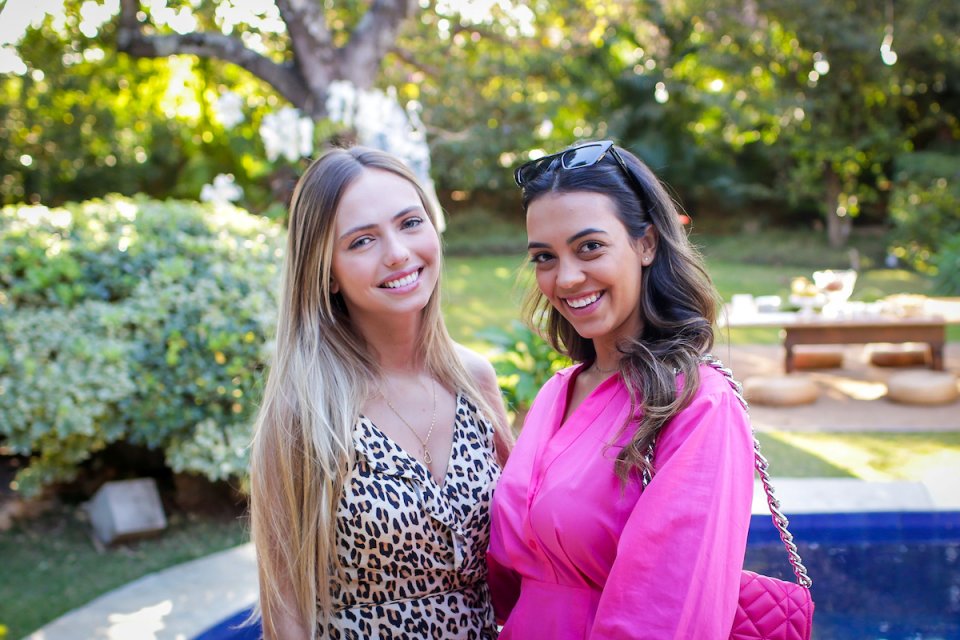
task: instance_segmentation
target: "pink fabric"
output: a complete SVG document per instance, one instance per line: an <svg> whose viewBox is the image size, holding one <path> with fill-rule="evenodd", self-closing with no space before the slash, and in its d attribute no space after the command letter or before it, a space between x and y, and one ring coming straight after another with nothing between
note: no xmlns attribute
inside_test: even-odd
<svg viewBox="0 0 960 640"><path fill-rule="evenodd" d="M494 493L489 573L497 619L505 622L500 640L549 640L668 638L726 639L730 632L737 601L751 507L753 480L753 444L748 419L723 376L708 366L700 367L701 385L690 405L667 425L657 441L654 478L641 496L639 480L629 482L622 490L613 466L618 448L604 446L613 441L629 410L629 397L618 375L604 381L560 427L568 392L579 366L560 371L540 391Z"/></svg>

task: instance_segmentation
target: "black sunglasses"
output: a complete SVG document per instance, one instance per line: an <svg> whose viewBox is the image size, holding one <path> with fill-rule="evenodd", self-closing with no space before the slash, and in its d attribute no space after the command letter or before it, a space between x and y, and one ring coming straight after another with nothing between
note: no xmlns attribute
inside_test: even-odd
<svg viewBox="0 0 960 640"><path fill-rule="evenodd" d="M559 158L561 169L570 170L597 165L610 151L610 154L630 181L641 201L646 201L644 189L634 174L629 170L612 141L607 140L595 142L586 143L561 152L530 161L517 168L514 173L516 184L521 187L537 178L547 171L553 164Z"/></svg>

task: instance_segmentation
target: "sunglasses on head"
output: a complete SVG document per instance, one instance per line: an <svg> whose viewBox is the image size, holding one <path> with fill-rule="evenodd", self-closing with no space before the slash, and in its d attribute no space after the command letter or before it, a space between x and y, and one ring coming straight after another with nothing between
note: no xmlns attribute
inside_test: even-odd
<svg viewBox="0 0 960 640"><path fill-rule="evenodd" d="M521 187L544 174L558 160L562 169L571 170L596 165L609 153L629 180L639 196L644 200L645 191L636 176L631 172L611 140L586 143L564 151L527 162L516 169L514 173L516 184Z"/></svg>

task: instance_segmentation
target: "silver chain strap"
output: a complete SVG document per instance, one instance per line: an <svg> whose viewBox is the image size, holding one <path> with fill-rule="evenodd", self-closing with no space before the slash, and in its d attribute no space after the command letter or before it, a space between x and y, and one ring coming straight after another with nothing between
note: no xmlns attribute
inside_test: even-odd
<svg viewBox="0 0 960 640"><path fill-rule="evenodd" d="M774 525L777 529L788 556L789 561L799 585L806 588L811 586L812 582L798 552L797 547L793 540L793 536L788 529L788 520L781 510L780 502L775 498L774 491L768 470L768 462L761 452L761 446L751 426L751 432L753 439L755 462L755 467L762 483ZM745 411L749 413L749 407L743 395L742 385L734 379L732 371L723 365L721 361L710 354L705 354L701 359L703 363L712 367L726 378ZM646 455L648 465L652 470L654 444L650 443ZM652 476L647 472L643 473L643 484L644 488L650 481Z"/></svg>

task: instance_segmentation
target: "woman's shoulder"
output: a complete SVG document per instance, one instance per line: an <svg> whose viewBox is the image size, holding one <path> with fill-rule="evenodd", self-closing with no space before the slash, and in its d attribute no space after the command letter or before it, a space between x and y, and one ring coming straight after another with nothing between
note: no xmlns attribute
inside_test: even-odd
<svg viewBox="0 0 960 640"><path fill-rule="evenodd" d="M703 361L699 366L700 381L697 394L704 395L723 394L721 395L735 394L730 378L713 366Z"/></svg>
<svg viewBox="0 0 960 640"><path fill-rule="evenodd" d="M473 350L459 343L454 343L458 355L465 370L474 380L483 381L495 380L496 376L495 371L489 359Z"/></svg>
<svg viewBox="0 0 960 640"><path fill-rule="evenodd" d="M731 380L723 373L707 363L701 363L699 367L699 383L690 400L681 413L688 414L698 414L699 412L715 410L730 411L740 414L746 414L745 408L737 390ZM678 392L682 383L678 377Z"/></svg>

